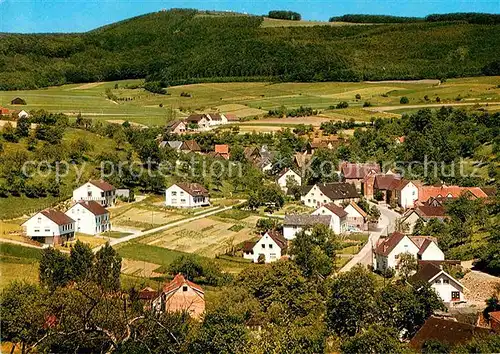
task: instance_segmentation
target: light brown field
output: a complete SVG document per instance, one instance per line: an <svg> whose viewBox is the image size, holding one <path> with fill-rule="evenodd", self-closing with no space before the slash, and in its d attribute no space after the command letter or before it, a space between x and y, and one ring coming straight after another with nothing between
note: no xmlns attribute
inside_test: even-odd
<svg viewBox="0 0 500 354"><path fill-rule="evenodd" d="M183 215L161 210L147 209L137 207L133 207L118 215L117 217L112 219L112 223L117 226L125 226L140 229L153 225L162 225L174 221L178 220L184 217Z"/></svg>
<svg viewBox="0 0 500 354"><path fill-rule="evenodd" d="M158 277L164 275L160 273L154 272L160 265L143 261L134 260L125 258L126 259L122 259L122 265L121 272L128 275L132 275L142 277Z"/></svg>
<svg viewBox="0 0 500 354"><path fill-rule="evenodd" d="M124 120L114 119L116 120L107 120L107 122L114 124L120 124L120 125L124 123L126 121ZM129 122L131 126L134 126L143 128L147 128L147 126L146 125L134 122Z"/></svg>
<svg viewBox="0 0 500 354"><path fill-rule="evenodd" d="M292 118L294 117L280 118L266 118L258 120L244 122L241 124L248 125L266 125L264 124L274 125L287 124L285 125L294 124L300 124L311 125L317 127L319 127L323 122L327 122L331 120L329 117L315 116L310 116L308 117L300 117Z"/></svg>
<svg viewBox="0 0 500 354"><path fill-rule="evenodd" d="M91 89L101 85L105 83L103 82L94 82L92 83L88 83L75 87L70 88L69 90L82 90Z"/></svg>
<svg viewBox="0 0 500 354"><path fill-rule="evenodd" d="M242 220L235 220L211 218L205 218L201 219L169 229L160 234L144 238L140 242L177 251L187 252L209 257L214 257L219 254L223 254L229 248L254 237L253 230L258 217L252 216ZM242 225L245 227L238 232L229 230L234 225Z"/></svg>

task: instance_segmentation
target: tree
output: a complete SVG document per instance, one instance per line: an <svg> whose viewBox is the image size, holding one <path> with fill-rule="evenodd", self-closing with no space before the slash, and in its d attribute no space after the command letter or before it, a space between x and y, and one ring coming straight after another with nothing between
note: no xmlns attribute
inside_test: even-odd
<svg viewBox="0 0 500 354"><path fill-rule="evenodd" d="M40 283L51 291L53 291L58 287L66 286L71 279L71 270L68 257L60 251L52 247L48 247L42 251L42 254L39 266L39 275Z"/></svg>
<svg viewBox="0 0 500 354"><path fill-rule="evenodd" d="M425 354L446 354L450 353L450 348L448 344L440 342L436 340L428 340L423 343L422 348L422 353Z"/></svg>
<svg viewBox="0 0 500 354"><path fill-rule="evenodd" d="M17 121L16 131L16 135L20 137L26 137L29 135L30 123L29 119L25 116L24 115L20 117L19 117Z"/></svg>
<svg viewBox="0 0 500 354"><path fill-rule="evenodd" d="M15 130L10 122L8 122L3 126L2 135L3 137L6 141L16 143L19 141L19 138Z"/></svg>
<svg viewBox="0 0 500 354"><path fill-rule="evenodd" d="M405 353L406 351L403 345L399 340L396 331L392 328L375 325L367 329L365 332L359 333L343 342L341 346L341 351L344 353Z"/></svg>
<svg viewBox="0 0 500 354"><path fill-rule="evenodd" d="M278 228L280 224L278 219L274 218L261 218L257 220L256 226L257 230L262 233L267 231L274 230Z"/></svg>
<svg viewBox="0 0 500 354"><path fill-rule="evenodd" d="M375 277L360 265L353 267L349 272L343 273L334 278L330 286L327 302L327 310L326 315L328 327L336 334L352 336L358 333L372 323L374 314L373 311L367 311L367 309L375 309Z"/></svg>
<svg viewBox="0 0 500 354"><path fill-rule="evenodd" d="M409 99L405 96L403 96L402 98L401 96L400 103L401 104L407 104L409 103Z"/></svg>
<svg viewBox="0 0 500 354"><path fill-rule="evenodd" d="M189 255L181 255L175 259L169 266L169 273L173 275L180 274L184 275L188 279L192 281L196 278L203 275L203 267L201 263L195 256Z"/></svg>
<svg viewBox="0 0 500 354"><path fill-rule="evenodd" d="M120 284L121 258L115 250L107 242L96 254L96 259L93 273L95 282L105 291L113 292L120 290Z"/></svg>
<svg viewBox="0 0 500 354"><path fill-rule="evenodd" d="M382 191L378 190L374 193L374 199L377 201L382 201L384 198L384 193Z"/></svg>
<svg viewBox="0 0 500 354"><path fill-rule="evenodd" d="M20 344L22 353L25 353L29 346L33 345L45 333L46 311L47 304L44 300L44 291L38 287L40 286L16 281L11 283L2 291L0 303L0 317L2 321L2 341L9 341L16 345Z"/></svg>
<svg viewBox="0 0 500 354"><path fill-rule="evenodd" d="M360 93L356 94L355 98L357 99L355 100L360 100L361 99L361 95L359 94Z"/></svg>
<svg viewBox="0 0 500 354"><path fill-rule="evenodd" d="M217 310L207 312L199 330L190 346L190 352L195 353L212 353L214 354L223 353L227 354L232 353L243 353L248 344L248 332L241 316L229 313L225 311Z"/></svg>
<svg viewBox="0 0 500 354"><path fill-rule="evenodd" d="M369 210L369 215L372 222L377 223L380 218L381 214L380 210L374 205Z"/></svg>
<svg viewBox="0 0 500 354"><path fill-rule="evenodd" d="M94 262L94 255L89 245L77 240L77 241L70 251L69 263L71 268L71 275L72 279L78 282L92 279Z"/></svg>
<svg viewBox="0 0 500 354"><path fill-rule="evenodd" d="M306 277L325 277L331 274L334 269L335 252L338 247L338 243L335 233L328 227L322 224L318 224L309 230L303 230L297 233L290 250L290 254L293 260L298 266Z"/></svg>
<svg viewBox="0 0 500 354"><path fill-rule="evenodd" d="M417 261L415 257L410 253L408 252L404 252L406 253L399 254L398 269L399 273L404 281L408 281L408 280L411 274L417 270Z"/></svg>
<svg viewBox="0 0 500 354"><path fill-rule="evenodd" d="M424 230L425 226L425 225L422 219L420 217L415 223L413 229L413 235L423 235Z"/></svg>
<svg viewBox="0 0 500 354"><path fill-rule="evenodd" d="M344 101L340 101L342 102L339 102L336 106L337 109L341 109L348 108L349 106L348 102Z"/></svg>

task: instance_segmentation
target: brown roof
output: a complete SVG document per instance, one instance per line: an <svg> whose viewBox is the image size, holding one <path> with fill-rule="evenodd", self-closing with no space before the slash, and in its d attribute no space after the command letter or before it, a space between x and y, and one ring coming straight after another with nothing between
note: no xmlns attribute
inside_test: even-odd
<svg viewBox="0 0 500 354"><path fill-rule="evenodd" d="M248 252L252 251L254 246L255 246L256 242L249 241L245 241L242 248L243 252Z"/></svg>
<svg viewBox="0 0 500 354"><path fill-rule="evenodd" d="M413 282L420 281L427 282L433 278L443 270L437 265L433 263L424 263L418 270L411 278L412 283Z"/></svg>
<svg viewBox="0 0 500 354"><path fill-rule="evenodd" d="M416 236L409 236L410 240L418 247L421 248L424 244L426 240L428 240L437 244L437 238L432 236L427 236L420 235Z"/></svg>
<svg viewBox="0 0 500 354"><path fill-rule="evenodd" d="M226 144L216 144L215 147L215 152L222 154L228 154L229 152L229 146Z"/></svg>
<svg viewBox="0 0 500 354"><path fill-rule="evenodd" d="M78 201L80 202L76 203L81 205L91 212L92 214L97 215L103 215L108 213L108 210L105 208L100 204L94 201Z"/></svg>
<svg viewBox="0 0 500 354"><path fill-rule="evenodd" d="M237 121L239 120L237 116L234 114L225 114L227 120L230 121Z"/></svg>
<svg viewBox="0 0 500 354"><path fill-rule="evenodd" d="M485 336L489 334L489 330L485 328L479 327L473 325L435 317L430 317L410 341L409 344L411 348L420 351L426 341L433 340L453 346L466 343L468 342L477 336Z"/></svg>
<svg viewBox="0 0 500 354"><path fill-rule="evenodd" d="M317 184L317 185L321 192L326 196L332 200L347 199L356 198L360 197L354 185L350 183L340 182L333 182L335 183Z"/></svg>
<svg viewBox="0 0 500 354"><path fill-rule="evenodd" d="M185 141L184 141L180 148L182 150L188 150L192 152L197 152L201 151L201 149L197 142L194 140L187 140Z"/></svg>
<svg viewBox="0 0 500 354"><path fill-rule="evenodd" d="M431 260L433 261L425 260L417 260L418 265L419 267L423 267L424 265L429 263L433 264L438 267L439 267L442 265L460 265L462 261L458 260Z"/></svg>
<svg viewBox="0 0 500 354"><path fill-rule="evenodd" d="M243 152L246 159L250 160L258 158L260 158L260 153L258 148L256 147L245 147Z"/></svg>
<svg viewBox="0 0 500 354"><path fill-rule="evenodd" d="M393 190L397 189L400 185L401 183L401 179L399 175L396 175L391 174L387 175L376 175L374 181L374 188L381 190Z"/></svg>
<svg viewBox="0 0 500 354"><path fill-rule="evenodd" d="M281 250L282 249L283 250L287 248L287 241L281 233L277 231L273 230L269 231L267 231L267 234L277 243Z"/></svg>
<svg viewBox="0 0 500 354"><path fill-rule="evenodd" d="M169 123L166 127L167 130L175 130L180 124L184 124L184 122L182 121L173 121Z"/></svg>
<svg viewBox="0 0 500 354"><path fill-rule="evenodd" d="M397 232L393 232L389 237L384 240L376 247L375 252L375 253L383 256L387 256L405 236L403 233Z"/></svg>
<svg viewBox="0 0 500 354"><path fill-rule="evenodd" d="M210 117L212 120L216 120L217 121L222 120L222 117L220 113L210 113Z"/></svg>
<svg viewBox="0 0 500 354"><path fill-rule="evenodd" d="M115 187L109 183L101 179L102 180L92 180L88 182L90 183L104 191L110 191L115 190Z"/></svg>
<svg viewBox="0 0 500 354"><path fill-rule="evenodd" d="M75 221L64 213L58 210L54 209L48 209L41 211L41 215L42 214L58 225L64 225L72 223L76 222Z"/></svg>
<svg viewBox="0 0 500 354"><path fill-rule="evenodd" d="M296 164L299 168L303 168L307 166L308 166L312 159L312 155L309 155L301 153L297 153L294 155L294 159Z"/></svg>
<svg viewBox="0 0 500 354"><path fill-rule="evenodd" d="M150 287L147 287L139 291L139 299L144 300L152 300L158 297L159 293L159 292L155 290Z"/></svg>
<svg viewBox="0 0 500 354"><path fill-rule="evenodd" d="M490 319L492 319L496 321L496 322L500 322L500 311L493 311L495 312L490 312L489 315Z"/></svg>
<svg viewBox="0 0 500 354"><path fill-rule="evenodd" d="M175 184L192 196L208 196L208 190L202 186L203 185L197 183L192 183L180 182Z"/></svg>
<svg viewBox="0 0 500 354"><path fill-rule="evenodd" d="M363 179L367 174L371 172L380 173L380 166L375 163L363 163L365 164L357 163L343 163L341 166L342 173L346 179Z"/></svg>
<svg viewBox="0 0 500 354"><path fill-rule="evenodd" d="M423 206L418 206L415 210L420 217L425 218L442 218L446 217L446 211L444 207L442 206L429 206L425 205Z"/></svg>
<svg viewBox="0 0 500 354"><path fill-rule="evenodd" d="M192 123L197 123L203 119L203 118L207 119L206 114L191 114L186 120L187 122Z"/></svg>
<svg viewBox="0 0 500 354"><path fill-rule="evenodd" d="M177 290L182 286L186 284L195 290L199 292L204 293L203 289L198 285L190 281L185 279L183 275L179 273L179 274L176 275L172 281L164 286L163 291L165 294L171 293Z"/></svg>
<svg viewBox="0 0 500 354"><path fill-rule="evenodd" d="M357 212L361 214L363 218L366 218L368 215L358 204L353 201L351 201L350 204Z"/></svg>
<svg viewBox="0 0 500 354"><path fill-rule="evenodd" d="M340 218L343 218L347 216L348 215L346 211L340 207L333 203L329 203L329 204L322 205Z"/></svg>

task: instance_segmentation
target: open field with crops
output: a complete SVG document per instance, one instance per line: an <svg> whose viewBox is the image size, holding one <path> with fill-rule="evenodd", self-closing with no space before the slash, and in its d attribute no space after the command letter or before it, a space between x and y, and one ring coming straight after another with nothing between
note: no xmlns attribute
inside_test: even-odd
<svg viewBox="0 0 500 354"><path fill-rule="evenodd" d="M399 103L401 96L409 97L409 105L418 105L454 103L487 103L500 101L500 76L450 79L440 84L434 80L410 81L366 82L279 83L254 82L232 83L208 83L168 87L166 95L153 94L141 88L142 80L127 80L121 81L66 85L36 90L14 91L0 91L0 105L12 109L45 109L50 111L61 112L74 116L80 113L85 117L107 121L122 121L126 120L146 125L163 125L167 120L183 118L193 111L206 112L218 110L225 113L231 113L241 118L265 115L268 110L284 106L291 108L306 106L320 111L320 117L327 119L341 119L369 120L371 116L398 117L400 112L374 112L362 109L364 102L369 102L373 107L382 106L394 106L404 111L405 106ZM28 103L24 106L11 106L10 101L16 97L22 97ZM341 101L349 102L349 109L331 109ZM115 102L107 98L106 88L116 97Z"/></svg>

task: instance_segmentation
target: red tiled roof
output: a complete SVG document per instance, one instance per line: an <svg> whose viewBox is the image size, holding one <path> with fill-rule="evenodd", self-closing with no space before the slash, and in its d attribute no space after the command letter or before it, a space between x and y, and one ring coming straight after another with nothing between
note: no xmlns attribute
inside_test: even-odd
<svg viewBox="0 0 500 354"><path fill-rule="evenodd" d="M419 235L417 236L409 236L410 240L420 249L424 244L426 241L427 240L434 242L437 244L437 241L436 237L430 236L425 236Z"/></svg>
<svg viewBox="0 0 500 354"><path fill-rule="evenodd" d="M500 322L500 311L489 312L490 319L494 319L495 321Z"/></svg>
<svg viewBox="0 0 500 354"><path fill-rule="evenodd" d="M180 183L176 183L176 185L192 196L208 196L208 190L202 186L203 185L197 183L193 183L179 182Z"/></svg>
<svg viewBox="0 0 500 354"><path fill-rule="evenodd" d="M220 113L210 113L210 118L213 120L218 121L222 120L222 117Z"/></svg>
<svg viewBox="0 0 500 354"><path fill-rule="evenodd" d="M375 253L383 256L387 256L405 236L405 235L399 232L393 232L389 237L384 240L376 247L375 252Z"/></svg>
<svg viewBox="0 0 500 354"><path fill-rule="evenodd" d="M163 292L168 294L177 290L181 287L186 284L190 287L199 292L204 293L203 289L198 285L190 281L185 279L183 275L179 273L174 278L171 282L165 285L163 289Z"/></svg>
<svg viewBox="0 0 500 354"><path fill-rule="evenodd" d="M76 222L75 221L64 213L58 210L52 209L48 209L41 211L41 215L42 214L58 225L64 225L72 223Z"/></svg>
<svg viewBox="0 0 500 354"><path fill-rule="evenodd" d="M80 202L76 203L81 205L91 212L92 214L97 215L103 215L108 213L107 209L98 203L94 201L78 201Z"/></svg>
<svg viewBox="0 0 500 354"><path fill-rule="evenodd" d="M233 114L225 114L227 120L230 121L237 121L239 120L237 116Z"/></svg>
<svg viewBox="0 0 500 354"><path fill-rule="evenodd" d="M248 252L252 251L254 246L255 246L256 242L249 241L245 241L243 244L242 251L244 252Z"/></svg>
<svg viewBox="0 0 500 354"><path fill-rule="evenodd" d="M0 115L5 115L9 114L9 109L2 107L0 107Z"/></svg>
<svg viewBox="0 0 500 354"><path fill-rule="evenodd" d="M489 330L485 328L479 327L472 325L451 320L447 320L434 317L431 317L426 320L424 324L410 341L409 346L417 351L421 350L426 341L433 340L453 346L466 343L478 336L485 336L489 334Z"/></svg>
<svg viewBox="0 0 500 354"><path fill-rule="evenodd" d="M115 190L115 187L109 183L101 179L102 180L92 180L88 182L90 183L104 191L110 191Z"/></svg>
<svg viewBox="0 0 500 354"><path fill-rule="evenodd" d="M229 146L226 144L216 144L215 147L215 152L217 153L224 154L228 154L229 152Z"/></svg>
<svg viewBox="0 0 500 354"><path fill-rule="evenodd" d="M418 255L422 255L429 246L433 241L429 240L430 239L425 239L423 243L419 249L418 254Z"/></svg>
<svg viewBox="0 0 500 354"><path fill-rule="evenodd" d="M371 172L380 173L380 166L375 163L366 163L362 164L354 163L343 163L341 166L342 173L346 179L363 179L367 174Z"/></svg>
<svg viewBox="0 0 500 354"><path fill-rule="evenodd" d="M419 189L419 201L422 202L428 201L427 200L432 197L445 197L458 198L461 194L465 192L469 192L477 198L485 198L489 196L479 187L470 187L448 186L420 186Z"/></svg>
<svg viewBox="0 0 500 354"><path fill-rule="evenodd" d="M345 217L348 215L346 211L339 206L333 203L329 203L329 204L322 205L340 218L344 218Z"/></svg>

